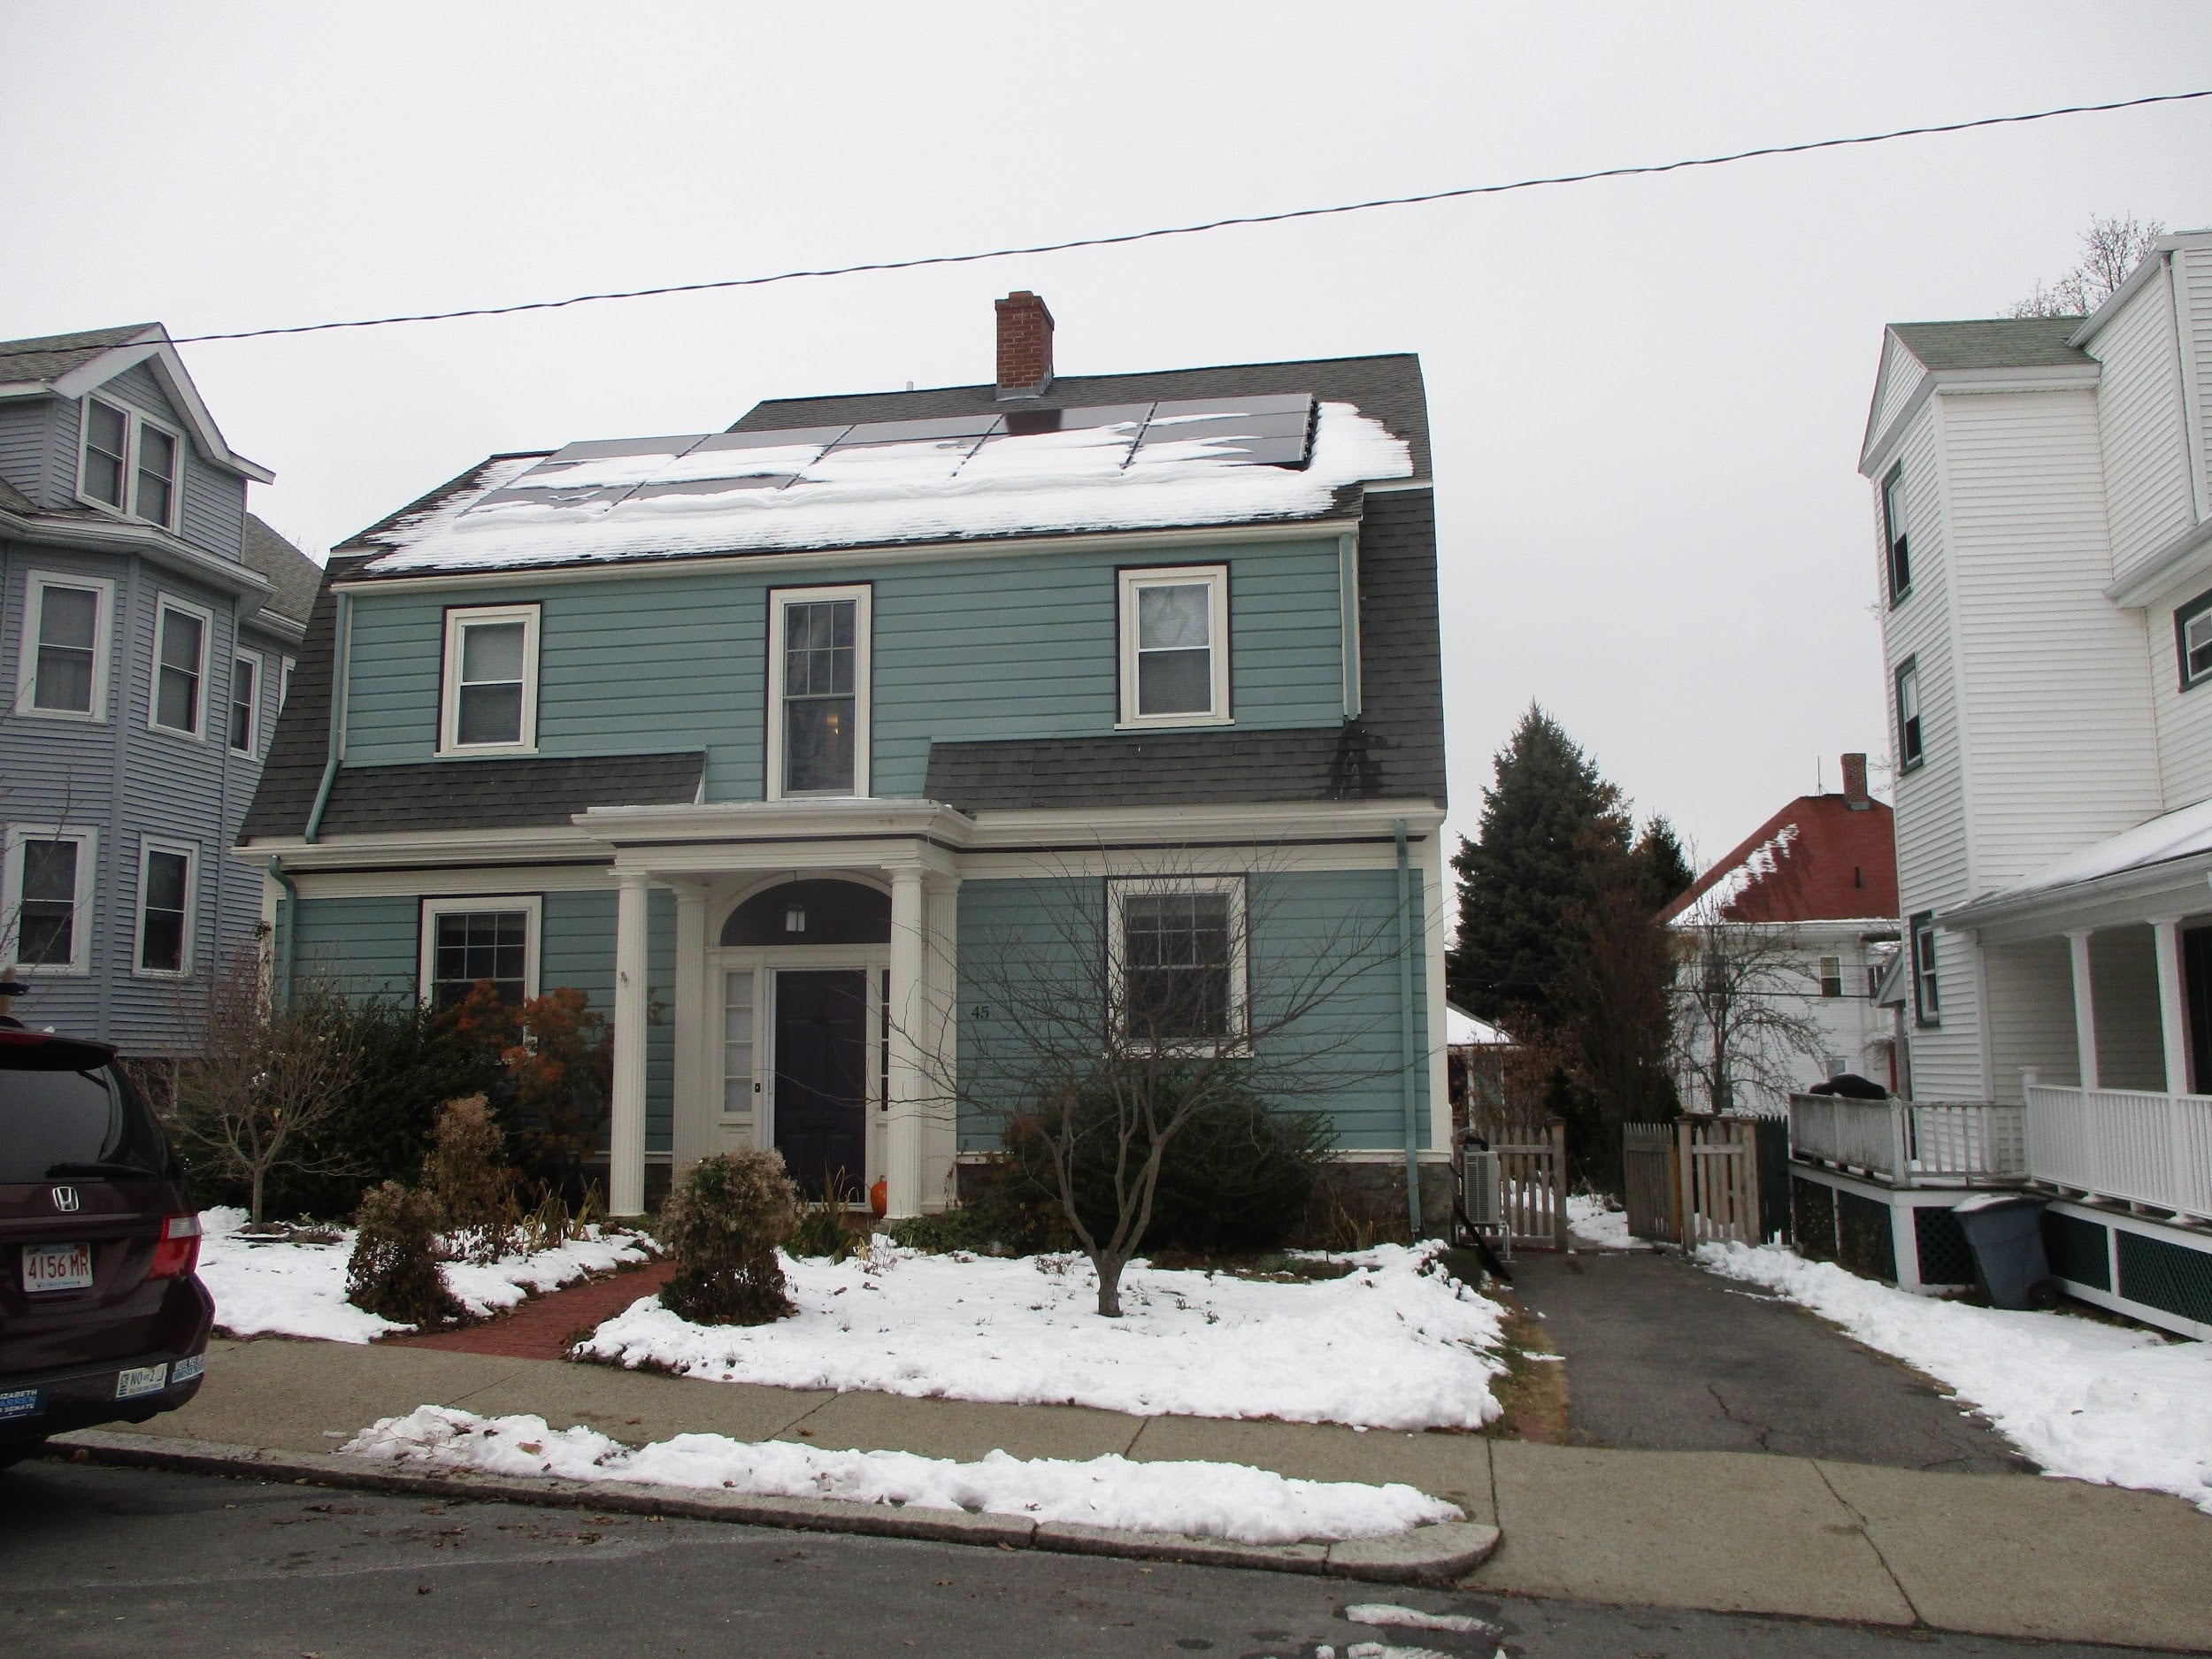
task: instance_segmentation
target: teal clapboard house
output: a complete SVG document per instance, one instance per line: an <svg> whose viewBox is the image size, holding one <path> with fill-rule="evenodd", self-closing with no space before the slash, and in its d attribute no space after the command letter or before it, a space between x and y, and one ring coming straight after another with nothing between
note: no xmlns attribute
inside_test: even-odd
<svg viewBox="0 0 2212 1659"><path fill-rule="evenodd" d="M975 1087L1043 1018L1095 1024L1167 1008L1164 1041L1248 1046L1309 1084L1296 1103L1330 1114L1340 1157L1401 1195L1407 1169L1446 1156L1441 910L1444 779L1435 543L1425 397L1417 359L1400 356L1054 379L1050 313L1025 292L998 302L998 373L989 385L763 403L726 432L495 456L335 549L241 850L261 864L280 971L445 1002L488 979L511 999L573 986L611 1018L615 1056L608 1179L612 1210L637 1213L661 1171L739 1144L780 1147L801 1180L884 1181L894 1217L954 1202L961 1163L995 1145L999 1123Z"/></svg>

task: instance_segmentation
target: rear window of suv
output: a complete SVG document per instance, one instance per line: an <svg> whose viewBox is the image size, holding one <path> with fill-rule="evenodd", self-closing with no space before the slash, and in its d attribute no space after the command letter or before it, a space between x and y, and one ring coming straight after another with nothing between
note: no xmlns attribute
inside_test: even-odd
<svg viewBox="0 0 2212 1659"><path fill-rule="evenodd" d="M149 1107L99 1047L65 1041L7 1041L0 1033L0 1184L35 1183L51 1179L160 1179L166 1164L165 1147Z"/></svg>

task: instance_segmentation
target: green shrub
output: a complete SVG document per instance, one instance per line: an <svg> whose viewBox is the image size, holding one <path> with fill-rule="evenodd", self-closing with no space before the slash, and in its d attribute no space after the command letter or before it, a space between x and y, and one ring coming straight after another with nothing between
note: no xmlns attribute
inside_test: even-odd
<svg viewBox="0 0 2212 1659"><path fill-rule="evenodd" d="M363 1198L356 1222L359 1230L347 1268L347 1298L353 1304L396 1323L428 1327L458 1321L465 1312L445 1283L438 1258L441 1212L433 1195L388 1180Z"/></svg>
<svg viewBox="0 0 2212 1659"><path fill-rule="evenodd" d="M884 1230L898 1245L933 1253L961 1251L989 1255L1025 1255L1068 1242L1069 1232L1056 1196L1006 1160L972 1170L963 1184L970 1187L966 1201L950 1210L893 1222Z"/></svg>
<svg viewBox="0 0 2212 1659"><path fill-rule="evenodd" d="M429 1152L422 1166L422 1187L436 1200L444 1232L466 1259L480 1263L494 1262L512 1248L516 1234L514 1194L518 1175L506 1161L506 1137L480 1094L449 1101L439 1111Z"/></svg>
<svg viewBox="0 0 2212 1659"><path fill-rule="evenodd" d="M1170 1140L1164 1152L1149 1225L1137 1245L1148 1251L1239 1252L1281 1248L1297 1229L1334 1139L1328 1120L1321 1115L1279 1111L1242 1087L1224 1087L1217 1073L1206 1082L1210 1095ZM1113 1100L1101 1089L1081 1095L1074 1109L1073 1187L1079 1215L1101 1241L1110 1235L1117 1216L1113 1181L1119 1118ZM1041 1119L1026 1117L1010 1125L1006 1138L1011 1169L1009 1196L1025 1208L1044 1198L1057 1208L1058 1190ZM1173 1115L1190 1079L1171 1070L1156 1082L1156 1107L1162 1118ZM1147 1151L1141 1132L1131 1149L1133 1162Z"/></svg>
<svg viewBox="0 0 2212 1659"><path fill-rule="evenodd" d="M657 1231L677 1269L660 1297L664 1304L685 1319L700 1324L766 1324L795 1311L787 1290L776 1248L790 1239L798 1223L797 1195L779 1152L750 1149L703 1158L664 1203Z"/></svg>

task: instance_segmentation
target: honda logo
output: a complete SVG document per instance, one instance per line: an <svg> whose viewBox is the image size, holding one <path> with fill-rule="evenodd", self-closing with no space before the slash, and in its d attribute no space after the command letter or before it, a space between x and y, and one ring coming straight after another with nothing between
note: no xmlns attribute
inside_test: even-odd
<svg viewBox="0 0 2212 1659"><path fill-rule="evenodd" d="M65 1213L74 1213L80 1209L80 1197L77 1189L73 1187L62 1186L51 1189L51 1199L57 1210Z"/></svg>

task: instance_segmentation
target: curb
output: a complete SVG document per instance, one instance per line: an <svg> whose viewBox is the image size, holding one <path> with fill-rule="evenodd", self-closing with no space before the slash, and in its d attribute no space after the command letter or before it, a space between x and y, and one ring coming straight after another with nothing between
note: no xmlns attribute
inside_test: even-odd
<svg viewBox="0 0 2212 1659"><path fill-rule="evenodd" d="M1385 1538L1268 1545L952 1510L920 1509L835 1500L770 1496L635 1483L427 1471L373 1463L333 1453L288 1453L251 1447L99 1430L87 1430L52 1436L50 1448L102 1463L446 1498L491 1501L870 1536L1338 1577L1379 1582L1443 1583L1463 1577L1488 1558L1502 1540L1497 1527L1466 1522L1431 1525Z"/></svg>

